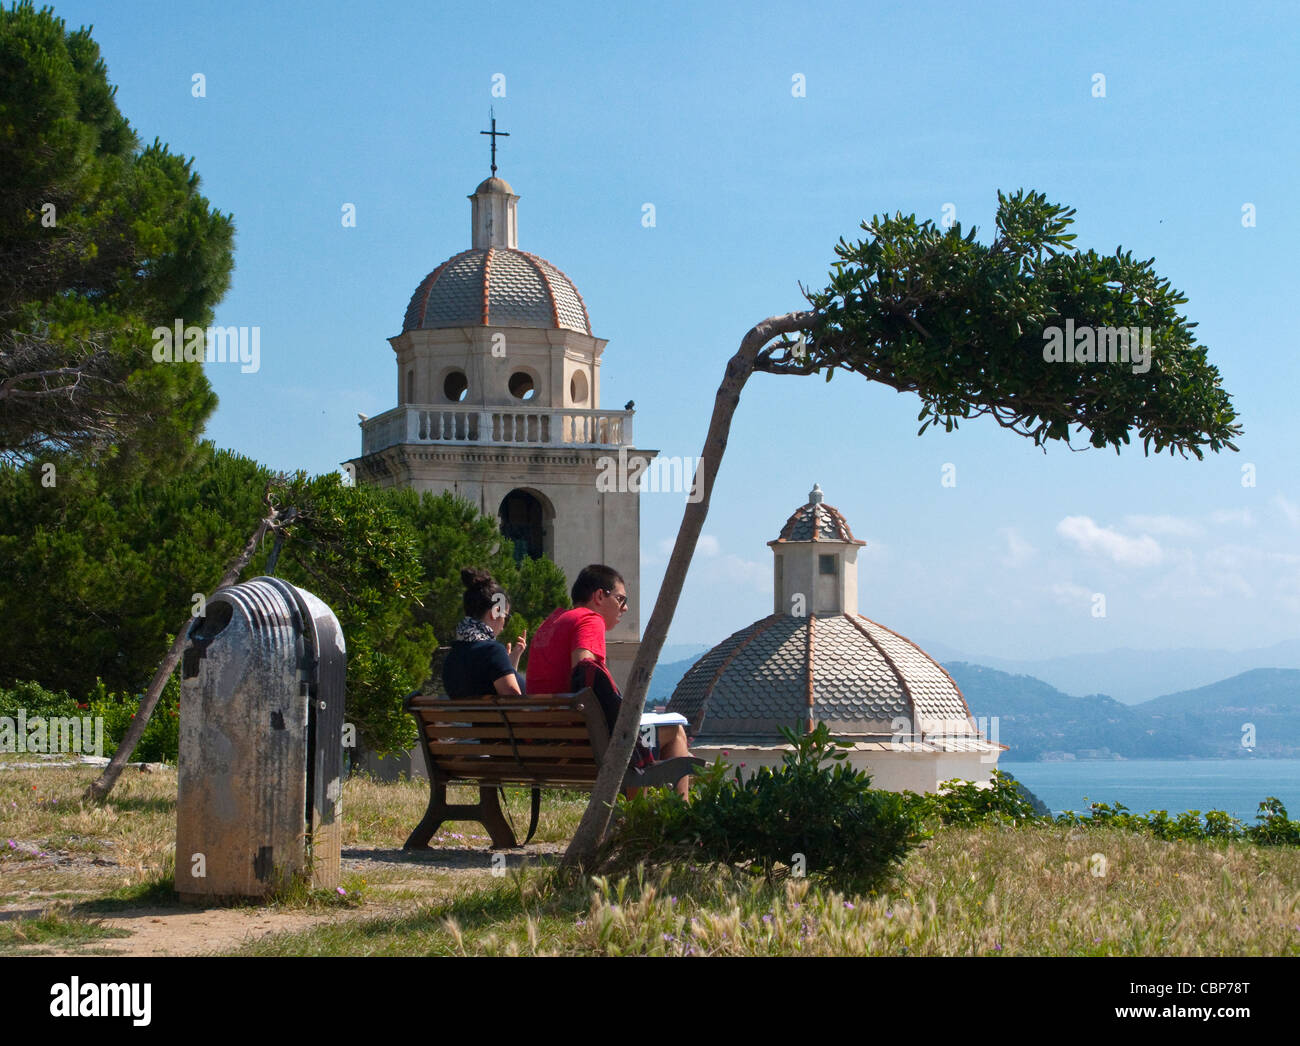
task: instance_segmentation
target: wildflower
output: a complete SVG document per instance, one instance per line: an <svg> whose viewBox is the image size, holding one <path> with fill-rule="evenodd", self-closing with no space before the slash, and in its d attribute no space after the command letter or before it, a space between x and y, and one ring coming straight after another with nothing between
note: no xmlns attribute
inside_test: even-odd
<svg viewBox="0 0 1300 1046"><path fill-rule="evenodd" d="M338 887L337 890L338 894L342 896L346 896L346 891L343 887Z"/></svg>
<svg viewBox="0 0 1300 1046"><path fill-rule="evenodd" d="M12 849L16 849L16 845L13 839L8 839L8 846Z"/></svg>
<svg viewBox="0 0 1300 1046"><path fill-rule="evenodd" d="M770 924L772 921L772 914L766 914L762 917L762 921L766 924Z"/></svg>
<svg viewBox="0 0 1300 1046"><path fill-rule="evenodd" d="M674 939L672 934L664 933L661 938L666 942L670 942Z"/></svg>
<svg viewBox="0 0 1300 1046"><path fill-rule="evenodd" d="M885 914L887 918L892 919L893 915L892 910L886 910Z"/></svg>
<svg viewBox="0 0 1300 1046"><path fill-rule="evenodd" d="M1101 939L1100 937L1094 937L1093 939L1093 943L1100 943ZM1300 927L1297 928L1300 929Z"/></svg>
<svg viewBox="0 0 1300 1046"><path fill-rule="evenodd" d="M1002 947L1000 943L996 943L993 947L994 947L994 950L1002 950Z"/></svg>
<svg viewBox="0 0 1300 1046"><path fill-rule="evenodd" d="M673 906L677 904L677 897L675 896L671 896L670 898L670 902Z"/></svg>
<svg viewBox="0 0 1300 1046"><path fill-rule="evenodd" d="M844 907L848 909L852 910L856 907L852 902L848 901L844 901Z"/></svg>

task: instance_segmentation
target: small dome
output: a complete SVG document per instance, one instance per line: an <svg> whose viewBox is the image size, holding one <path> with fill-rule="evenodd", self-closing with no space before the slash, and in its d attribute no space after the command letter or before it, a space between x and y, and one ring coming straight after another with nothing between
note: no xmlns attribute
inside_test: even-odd
<svg viewBox="0 0 1300 1046"><path fill-rule="evenodd" d="M819 485L814 484L807 503L801 506L789 517L777 538L768 545L784 542L834 541L865 545L865 541L854 538L847 522L841 513L833 507L823 503L823 493Z"/></svg>
<svg viewBox="0 0 1300 1046"><path fill-rule="evenodd" d="M480 183L475 190L475 195L483 193L500 193L514 195L514 191L508 182L498 177L492 176Z"/></svg>
<svg viewBox="0 0 1300 1046"><path fill-rule="evenodd" d="M686 730L702 744L779 740L781 726L803 731L810 720L827 723L834 735L848 738L943 730L947 734L969 735L973 744L982 740L959 688L946 671L912 641L858 614L801 617L777 613L738 631L710 650L687 672L674 691L667 710L685 715L690 724ZM899 731L899 718L910 724Z"/></svg>
<svg viewBox="0 0 1300 1046"><path fill-rule="evenodd" d="M573 282L554 265L530 253L506 246L468 249L443 262L420 283L410 301L403 323L403 331L483 325L573 330L590 336L591 327L584 301ZM496 182L511 191L502 179L488 179L479 188Z"/></svg>

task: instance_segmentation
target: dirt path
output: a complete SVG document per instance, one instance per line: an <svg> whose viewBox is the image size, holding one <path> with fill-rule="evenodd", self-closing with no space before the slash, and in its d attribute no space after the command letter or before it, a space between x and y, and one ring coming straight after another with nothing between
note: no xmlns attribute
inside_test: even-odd
<svg viewBox="0 0 1300 1046"><path fill-rule="evenodd" d="M344 875L382 870L387 874L367 889L367 898L362 908L320 910L242 907L201 908L148 905L90 916L108 927L129 932L129 937L101 938L69 945L53 942L32 946L45 954L73 955L93 952L129 956L185 956L228 953L249 942L272 934L298 931L325 923L396 916L413 910L448 892L447 874L453 875L452 891L462 877L467 887L491 873L493 858L489 850L441 849L412 854L398 849L352 847L343 851L342 868ZM0 906L0 920L35 919L47 908L35 890L32 896L22 902ZM507 869L532 860L554 856L564 849L559 845L535 844L527 850L504 851ZM387 896L397 891L432 887L436 878L439 888L416 899ZM390 878L394 868L411 874Z"/></svg>

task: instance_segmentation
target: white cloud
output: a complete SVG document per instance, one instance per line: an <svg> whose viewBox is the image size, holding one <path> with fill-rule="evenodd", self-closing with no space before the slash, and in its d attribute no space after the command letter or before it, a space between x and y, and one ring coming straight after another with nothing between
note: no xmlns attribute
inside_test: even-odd
<svg viewBox="0 0 1300 1046"><path fill-rule="evenodd" d="M1093 592L1089 589L1071 582L1057 582L1052 585L1050 591L1059 603L1069 606L1077 606L1081 604L1088 604L1092 601Z"/></svg>
<svg viewBox="0 0 1300 1046"><path fill-rule="evenodd" d="M1129 528L1148 534L1175 537L1194 537L1203 534L1203 527L1189 520L1169 515L1130 515L1125 517L1125 523Z"/></svg>
<svg viewBox="0 0 1300 1046"><path fill-rule="evenodd" d="M1161 562L1163 555L1160 545L1149 534L1136 538L1123 535L1112 528L1099 527L1089 516L1071 516L1063 519L1057 526L1057 533L1084 552L1104 557L1121 566L1150 566Z"/></svg>
<svg viewBox="0 0 1300 1046"><path fill-rule="evenodd" d="M728 554L718 559L719 571L723 579L760 591L771 591L773 572L771 563L763 563L743 558L734 554Z"/></svg>
<svg viewBox="0 0 1300 1046"><path fill-rule="evenodd" d="M1006 549L1001 561L1004 566L1011 567L1019 567L1033 559L1037 554L1036 548L1020 535L1015 528L1006 527L999 529L998 533L1005 539Z"/></svg>
<svg viewBox="0 0 1300 1046"><path fill-rule="evenodd" d="M1209 519L1214 523L1218 525L1235 524L1243 526L1252 526L1255 522L1254 516L1249 508L1239 508L1241 509L1219 510L1211 513Z"/></svg>
<svg viewBox="0 0 1300 1046"><path fill-rule="evenodd" d="M702 534L698 539L696 550L697 554L708 556L717 556L720 551L720 545L718 539L711 535Z"/></svg>
<svg viewBox="0 0 1300 1046"><path fill-rule="evenodd" d="M1300 508L1284 496L1279 494L1273 498L1273 504L1277 506L1292 526L1300 525Z"/></svg>

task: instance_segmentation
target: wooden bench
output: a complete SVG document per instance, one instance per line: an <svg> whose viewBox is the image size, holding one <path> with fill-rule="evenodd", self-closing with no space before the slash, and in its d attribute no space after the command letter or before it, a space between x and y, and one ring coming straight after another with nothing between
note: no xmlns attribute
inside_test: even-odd
<svg viewBox="0 0 1300 1046"><path fill-rule="evenodd" d="M416 719L430 785L430 801L424 817L405 842L403 849L423 849L444 821L471 820L483 824L496 848L513 848L519 844L499 802L499 789L506 784L533 786L528 845L537 827L540 787L591 791L610 740L607 722L592 689L575 694L545 695L494 695L465 699L452 699L418 693L408 696L404 706ZM706 766L704 759L681 757L655 763L641 771L629 767L622 783L622 788L670 785ZM446 799L446 785L451 781L479 784L480 798L478 804L449 804Z"/></svg>

